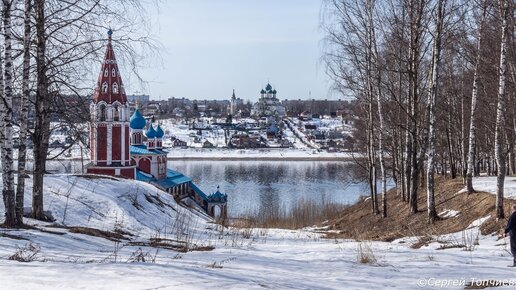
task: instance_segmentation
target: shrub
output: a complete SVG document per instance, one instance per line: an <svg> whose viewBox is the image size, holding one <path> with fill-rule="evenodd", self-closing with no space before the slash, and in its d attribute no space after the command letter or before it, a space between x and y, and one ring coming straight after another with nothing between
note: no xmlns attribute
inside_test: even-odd
<svg viewBox="0 0 516 290"><path fill-rule="evenodd" d="M358 243L357 252L357 262L364 264L373 264L377 262L377 260L373 250L367 243L361 241L361 242Z"/></svg>
<svg viewBox="0 0 516 290"><path fill-rule="evenodd" d="M39 254L41 250L38 244L29 243L22 248L18 248L15 253L8 258L9 260L13 260L21 262L30 262L35 260L37 255Z"/></svg>

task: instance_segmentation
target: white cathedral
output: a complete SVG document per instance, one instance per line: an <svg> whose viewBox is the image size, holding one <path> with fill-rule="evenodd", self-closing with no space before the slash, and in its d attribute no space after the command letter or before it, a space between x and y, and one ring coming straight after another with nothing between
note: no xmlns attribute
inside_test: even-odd
<svg viewBox="0 0 516 290"><path fill-rule="evenodd" d="M261 90L260 94L261 94L259 101L253 105L251 114L256 116L265 117L281 117L285 116L285 109L284 107L276 96L277 92L269 83L265 88Z"/></svg>

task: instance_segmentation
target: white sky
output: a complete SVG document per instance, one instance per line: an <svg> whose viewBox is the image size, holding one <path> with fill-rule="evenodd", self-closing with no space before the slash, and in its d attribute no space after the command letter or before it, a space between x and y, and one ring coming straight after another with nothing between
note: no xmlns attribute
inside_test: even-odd
<svg viewBox="0 0 516 290"><path fill-rule="evenodd" d="M143 70L143 76L150 84L143 92L151 95L152 99L165 99L169 97L186 97L198 99L223 99L229 98L234 88L238 97L255 101L268 80L277 90L279 99L308 99L310 91L312 98L320 99L331 98L329 91L329 83L320 59L322 48L321 41L323 34L319 27L321 0L165 0L160 3L159 12L152 8L154 36L165 47L162 52L163 64ZM136 92L128 90L128 94Z"/></svg>

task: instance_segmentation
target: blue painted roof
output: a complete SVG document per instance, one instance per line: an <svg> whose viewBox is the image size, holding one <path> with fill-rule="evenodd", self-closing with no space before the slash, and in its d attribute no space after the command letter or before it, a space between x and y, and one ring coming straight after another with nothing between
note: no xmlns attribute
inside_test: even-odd
<svg viewBox="0 0 516 290"><path fill-rule="evenodd" d="M163 179L157 179L153 177L149 174L143 172L137 169L136 179L141 181L150 182L166 189L174 186L193 181L188 177L181 173L168 169L167 170L167 177Z"/></svg>
<svg viewBox="0 0 516 290"><path fill-rule="evenodd" d="M136 171L136 180L147 182L150 182L154 180L154 177L150 176L148 176L150 175L142 172L143 171L137 170Z"/></svg>
<svg viewBox="0 0 516 290"><path fill-rule="evenodd" d="M190 185L194 191L198 193L204 200L207 200L208 199L206 194L192 182Z"/></svg>
<svg viewBox="0 0 516 290"><path fill-rule="evenodd" d="M208 202L213 202L218 203L223 202L227 202L227 195L222 193L218 190L214 193L208 196L198 187L192 182L192 179L186 176L179 172L167 168L167 177L163 179L157 179L139 170L136 170L136 179L140 181L148 182L166 190L167 189L185 183L189 183L189 186L204 200Z"/></svg>
<svg viewBox="0 0 516 290"><path fill-rule="evenodd" d="M156 136L156 132L154 128L153 127L152 122L149 126L148 130L146 132L146 137L149 138L155 138Z"/></svg>
<svg viewBox="0 0 516 290"><path fill-rule="evenodd" d="M167 177L164 179L153 179L152 182L160 187L167 189L175 186L180 184L187 183L193 181L188 177L179 172L169 169L167 169Z"/></svg>
<svg viewBox="0 0 516 290"><path fill-rule="evenodd" d="M165 155L168 153L167 152L162 150L156 149L149 150L145 145L130 145L130 154L141 155L159 155L163 154Z"/></svg>
<svg viewBox="0 0 516 290"><path fill-rule="evenodd" d="M216 192L208 196L208 201L211 202L227 202L227 195L222 193L218 190Z"/></svg>
<svg viewBox="0 0 516 290"><path fill-rule="evenodd" d="M158 138L162 138L164 136L164 132L161 127L162 126L158 125L156 131L156 137Z"/></svg>
<svg viewBox="0 0 516 290"><path fill-rule="evenodd" d="M167 169L167 178L170 178L175 180L179 182L180 183L191 181L191 178L187 177L181 173L170 169Z"/></svg>
<svg viewBox="0 0 516 290"><path fill-rule="evenodd" d="M136 109L130 119L130 127L133 129L142 129L145 127L146 123L146 121L144 117L143 117L138 109Z"/></svg>

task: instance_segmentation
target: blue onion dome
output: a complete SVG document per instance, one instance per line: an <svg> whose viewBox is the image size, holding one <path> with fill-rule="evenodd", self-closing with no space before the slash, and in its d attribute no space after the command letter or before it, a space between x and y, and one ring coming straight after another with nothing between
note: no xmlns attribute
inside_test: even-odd
<svg viewBox="0 0 516 290"><path fill-rule="evenodd" d="M265 90L262 89L260 93L263 94L267 93L265 91Z"/></svg>
<svg viewBox="0 0 516 290"><path fill-rule="evenodd" d="M147 138L155 138L157 133L153 127L152 124L150 124L148 129L145 134Z"/></svg>
<svg viewBox="0 0 516 290"><path fill-rule="evenodd" d="M146 123L146 121L144 117L143 117L138 109L136 109L130 119L130 127L133 129L142 129L145 127Z"/></svg>
<svg viewBox="0 0 516 290"><path fill-rule="evenodd" d="M272 86L268 83L265 89L267 91L271 91L272 90Z"/></svg>
<svg viewBox="0 0 516 290"><path fill-rule="evenodd" d="M275 89L271 92L274 94L277 94L277 91Z"/></svg>
<svg viewBox="0 0 516 290"><path fill-rule="evenodd" d="M162 126L158 125L156 131L156 137L158 138L162 138L164 136L164 132L161 127Z"/></svg>

